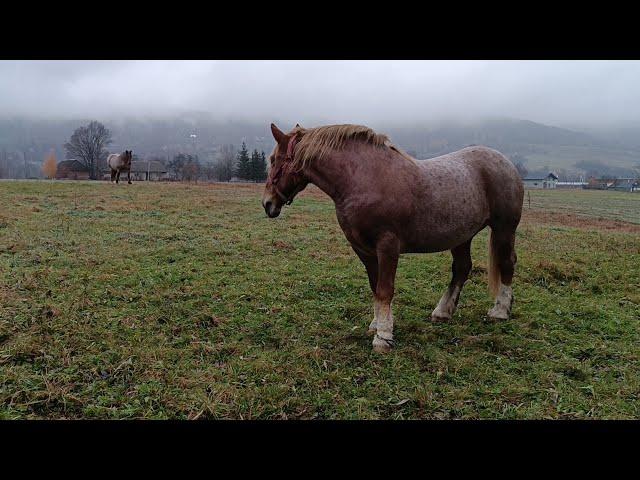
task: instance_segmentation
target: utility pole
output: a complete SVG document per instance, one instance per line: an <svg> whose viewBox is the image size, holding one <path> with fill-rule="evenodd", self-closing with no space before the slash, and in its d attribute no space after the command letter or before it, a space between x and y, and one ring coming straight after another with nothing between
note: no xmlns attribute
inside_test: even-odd
<svg viewBox="0 0 640 480"><path fill-rule="evenodd" d="M24 178L27 179L27 162L26 151L23 151L24 163Z"/></svg>

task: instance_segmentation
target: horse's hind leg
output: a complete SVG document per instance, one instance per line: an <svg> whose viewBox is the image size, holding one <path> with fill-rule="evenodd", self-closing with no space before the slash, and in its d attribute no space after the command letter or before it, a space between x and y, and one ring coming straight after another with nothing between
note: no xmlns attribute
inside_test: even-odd
<svg viewBox="0 0 640 480"><path fill-rule="evenodd" d="M517 257L514 246L515 242L515 228L492 228L490 239L490 254L489 277L490 288L495 298L495 304L493 308L488 311L488 317L493 320L505 320L509 318L513 301L512 281Z"/></svg>
<svg viewBox="0 0 640 480"><path fill-rule="evenodd" d="M116 177L116 184L120 183L119 182L120 174L120 170L117 170Z"/></svg>
<svg viewBox="0 0 640 480"><path fill-rule="evenodd" d="M378 261L377 256L368 256L360 252L354 248L354 250L364 265L366 269L368 276L370 287L375 297L378 280ZM379 306L378 302L374 302L374 317L368 328L368 334L371 335L375 334L377 329L377 319L379 312Z"/></svg>
<svg viewBox="0 0 640 480"><path fill-rule="evenodd" d="M114 183L116 174L116 171L115 170L111 170L111 182Z"/></svg>
<svg viewBox="0 0 640 480"><path fill-rule="evenodd" d="M461 290L468 277L472 267L472 263L470 251L471 243L471 239L451 250L453 258L452 267L452 279L446 292L444 293L437 306L431 314L431 320L437 321L450 320L457 306Z"/></svg>

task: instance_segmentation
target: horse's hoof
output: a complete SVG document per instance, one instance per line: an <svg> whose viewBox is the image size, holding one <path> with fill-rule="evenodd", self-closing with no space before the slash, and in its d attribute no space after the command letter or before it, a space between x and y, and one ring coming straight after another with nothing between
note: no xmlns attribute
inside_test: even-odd
<svg viewBox="0 0 640 480"><path fill-rule="evenodd" d="M129 181L128 184L131 185L133 183Z"/></svg>
<svg viewBox="0 0 640 480"><path fill-rule="evenodd" d="M393 349L389 346L385 345L373 345L373 351L376 353L384 354L388 353Z"/></svg>
<svg viewBox="0 0 640 480"><path fill-rule="evenodd" d="M491 321L505 321L509 319L509 313L507 312L492 309L488 311L487 316Z"/></svg>
<svg viewBox="0 0 640 480"><path fill-rule="evenodd" d="M429 320L433 322L437 322L441 323L443 322L447 322L451 320L451 317L447 317L438 315L431 314Z"/></svg>
<svg viewBox="0 0 640 480"><path fill-rule="evenodd" d="M373 341L373 348L374 352L379 353L387 353L391 351L395 343L393 339L385 339L381 337L376 334Z"/></svg>

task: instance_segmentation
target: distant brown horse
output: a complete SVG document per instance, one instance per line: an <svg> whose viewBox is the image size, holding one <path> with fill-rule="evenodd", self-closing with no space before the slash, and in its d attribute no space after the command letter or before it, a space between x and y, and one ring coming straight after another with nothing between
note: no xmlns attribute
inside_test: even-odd
<svg viewBox="0 0 640 480"><path fill-rule="evenodd" d="M523 199L523 185L515 166L500 153L487 147L473 146L429 160L416 160L390 143L387 137L360 125L337 125L306 129L298 126L286 135L272 124L271 129L277 144L270 156L270 169L262 201L263 206L270 219L278 216L283 205L291 203L295 195L312 182L333 199L339 224L352 247L366 268L374 298L374 318L368 330L374 334L373 347L376 352L388 352L393 345L393 317L391 306L399 254L451 251L453 258L451 283L430 316L432 320L451 320L472 265L470 250L472 238L487 225L491 227L489 246L489 286L496 302L487 315L493 319L508 320L513 300L512 281L517 257L514 248L516 229L520 221Z"/></svg>
<svg viewBox="0 0 640 480"><path fill-rule="evenodd" d="M119 154L110 154L107 160L108 165L111 170L111 182L119 183L120 173L125 170L127 173L128 184L131 184L130 172L131 168L132 156L132 151L126 151Z"/></svg>

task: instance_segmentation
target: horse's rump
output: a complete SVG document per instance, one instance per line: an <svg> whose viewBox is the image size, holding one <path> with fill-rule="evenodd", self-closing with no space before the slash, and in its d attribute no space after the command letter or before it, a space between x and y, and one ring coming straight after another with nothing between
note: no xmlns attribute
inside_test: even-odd
<svg viewBox="0 0 640 480"><path fill-rule="evenodd" d="M115 153L109 155L107 159L107 165L113 170L122 170L126 171L130 169L131 164L130 157L127 163L127 158L124 153L116 154Z"/></svg>

